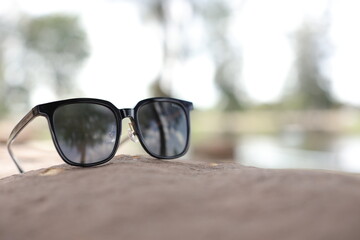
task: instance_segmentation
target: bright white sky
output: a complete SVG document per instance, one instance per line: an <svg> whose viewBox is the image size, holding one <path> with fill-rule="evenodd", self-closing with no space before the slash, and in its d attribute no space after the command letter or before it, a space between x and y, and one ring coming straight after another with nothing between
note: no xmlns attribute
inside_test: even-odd
<svg viewBox="0 0 360 240"><path fill-rule="evenodd" d="M145 27L140 20L136 6L131 1L69 0L56 1L36 0L1 0L0 9L0 14L10 16L19 10L29 14L36 15L57 12L68 12L78 14L88 34L91 47L91 56L85 64L78 77L84 91L84 96L101 98L109 100L119 107L131 107L138 101L149 96L148 88L157 75L161 66L161 34L149 26ZM320 15L326 6L327 0L247 0L244 8L235 15L232 30L234 38L243 49L243 73L241 81L242 86L253 100L262 102L273 101L280 97L285 83L289 77L289 69L294 58L289 39L291 35L306 17L316 18ZM360 69L358 65L360 54L360 2L356 0L333 0L331 10L332 22L330 35L333 48L332 57L329 63L328 73L331 79L334 93L340 100L360 105ZM197 107L211 107L217 100L218 95L213 82L213 63L206 54L201 54L182 64L175 64L173 75L175 79L171 84L171 88L177 97L193 101ZM37 103L55 100L44 90L39 89L39 93L34 100ZM185 12L178 3L179 16ZM233 0L234 8L241 2Z"/></svg>

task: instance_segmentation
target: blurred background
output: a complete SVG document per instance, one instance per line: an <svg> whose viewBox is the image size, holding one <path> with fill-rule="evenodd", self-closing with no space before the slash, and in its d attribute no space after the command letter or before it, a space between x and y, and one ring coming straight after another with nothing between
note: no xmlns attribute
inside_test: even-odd
<svg viewBox="0 0 360 240"><path fill-rule="evenodd" d="M192 101L196 109L192 114L192 142L190 152L185 158L215 162L229 161L251 166L271 168L305 168L360 172L360 93L360 69L359 65L360 51L360 3L355 0L117 0L68 0L56 1L34 0L1 0L0 8L0 177L16 172L5 149L7 137L14 126L34 105L66 98L79 97L103 98L110 101L120 108L134 106L139 100L154 96L169 96ZM23 161L27 170L61 162L51 142L45 120L39 117L19 137L15 152ZM142 154L143 150L137 145L130 142L120 148L118 153ZM126 135L126 125L122 131Z"/></svg>

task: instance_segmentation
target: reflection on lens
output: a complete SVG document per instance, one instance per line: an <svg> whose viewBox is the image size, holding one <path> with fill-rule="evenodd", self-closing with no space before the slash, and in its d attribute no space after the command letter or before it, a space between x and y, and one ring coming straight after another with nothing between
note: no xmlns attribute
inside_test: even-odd
<svg viewBox="0 0 360 240"><path fill-rule="evenodd" d="M81 103L76 103L59 107L54 113L53 119L55 136L61 151L69 161L76 163L85 164L100 162L108 158L111 154L115 147L116 137L117 131L116 118L114 114L109 108L99 104Z"/></svg>
<svg viewBox="0 0 360 240"><path fill-rule="evenodd" d="M186 114L183 108L178 104L170 102L155 102L146 104L140 107L137 114L139 129L143 139L143 142L149 152L160 157L174 157L184 152L186 148L188 136L188 130Z"/></svg>

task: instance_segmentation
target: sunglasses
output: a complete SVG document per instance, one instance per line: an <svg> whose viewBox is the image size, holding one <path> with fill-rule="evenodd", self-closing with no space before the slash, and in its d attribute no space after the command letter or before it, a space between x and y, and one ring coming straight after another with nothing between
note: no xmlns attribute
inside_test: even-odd
<svg viewBox="0 0 360 240"><path fill-rule="evenodd" d="M10 155L20 173L24 172L14 155L11 146L16 137L28 123L38 116L42 116L47 119L53 142L57 151L63 160L67 163L74 166L89 167L103 164L113 158L119 146L121 131L121 121L125 118L131 119L129 135L132 140L138 139L145 151L150 155L156 158L163 159L174 159L182 156L187 152L189 144L190 126L189 113L193 108L193 104L187 101L170 98L151 98L140 101L133 109L129 108L119 109L109 102L104 100L87 98L77 98L41 104L34 107L15 127L12 131L7 142L7 147Z"/></svg>

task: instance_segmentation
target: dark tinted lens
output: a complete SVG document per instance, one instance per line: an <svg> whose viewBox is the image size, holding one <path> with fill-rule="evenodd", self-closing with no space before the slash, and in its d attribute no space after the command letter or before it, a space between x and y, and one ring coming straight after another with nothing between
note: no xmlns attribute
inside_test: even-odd
<svg viewBox="0 0 360 240"><path fill-rule="evenodd" d="M116 118L113 112L109 108L99 104L81 103L64 105L56 109L54 113L53 119L55 135L60 149L67 159L75 163L86 164L94 163L102 161L108 158L114 150L115 146L117 130Z"/></svg>
<svg viewBox="0 0 360 240"><path fill-rule="evenodd" d="M160 157L174 157L183 153L186 149L188 137L188 127L186 114L183 108L179 104L170 102L154 102L143 105L139 108L137 116L139 126L139 130L142 136L143 142L149 152Z"/></svg>

